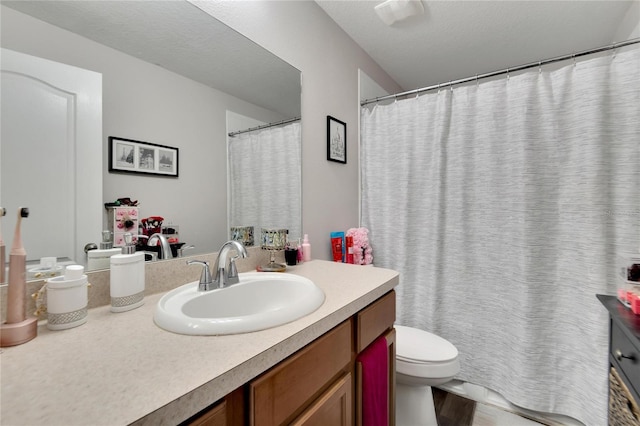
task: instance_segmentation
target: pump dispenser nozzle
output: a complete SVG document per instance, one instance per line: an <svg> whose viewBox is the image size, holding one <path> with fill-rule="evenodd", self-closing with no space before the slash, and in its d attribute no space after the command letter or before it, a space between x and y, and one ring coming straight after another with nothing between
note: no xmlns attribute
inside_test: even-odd
<svg viewBox="0 0 640 426"><path fill-rule="evenodd" d="M136 252L136 248L135 244L133 240L133 234L128 232L123 234L123 236L125 244L122 248L122 254L132 254Z"/></svg>

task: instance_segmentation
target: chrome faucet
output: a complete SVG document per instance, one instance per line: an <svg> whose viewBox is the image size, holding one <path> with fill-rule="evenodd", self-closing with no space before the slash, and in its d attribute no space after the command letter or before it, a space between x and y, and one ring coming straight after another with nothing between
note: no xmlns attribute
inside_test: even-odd
<svg viewBox="0 0 640 426"><path fill-rule="evenodd" d="M234 261L239 257L246 258L248 254L245 247L237 241L231 240L224 243L221 247L214 265L216 273L212 283L212 287L222 288L229 284L235 284L239 282L238 272ZM228 253L233 248L238 254L229 260L229 266L228 271L226 268ZM210 290L207 287L204 291Z"/></svg>
<svg viewBox="0 0 640 426"><path fill-rule="evenodd" d="M160 242L160 246L161 248L160 253L162 259L169 259L173 258L173 256L170 245L167 239L163 234L159 233L155 233L148 238L148 245L157 238Z"/></svg>

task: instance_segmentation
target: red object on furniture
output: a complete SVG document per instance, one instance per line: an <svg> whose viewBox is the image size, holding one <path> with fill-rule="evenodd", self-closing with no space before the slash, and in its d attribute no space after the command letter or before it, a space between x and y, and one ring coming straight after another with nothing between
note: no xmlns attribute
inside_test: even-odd
<svg viewBox="0 0 640 426"><path fill-rule="evenodd" d="M388 410L388 382L389 378L388 361L388 349L385 337L379 337L360 354L356 360L362 364L362 426L388 426L389 413Z"/></svg>

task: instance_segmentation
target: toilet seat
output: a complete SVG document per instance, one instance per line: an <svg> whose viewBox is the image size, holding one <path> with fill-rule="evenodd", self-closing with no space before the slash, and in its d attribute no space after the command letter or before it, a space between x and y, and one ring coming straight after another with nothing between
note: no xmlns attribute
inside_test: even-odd
<svg viewBox="0 0 640 426"><path fill-rule="evenodd" d="M397 338L396 355L396 369L397 373L415 377L430 378L451 378L459 372L458 350L452 343L441 337L425 331L410 327L395 325Z"/></svg>

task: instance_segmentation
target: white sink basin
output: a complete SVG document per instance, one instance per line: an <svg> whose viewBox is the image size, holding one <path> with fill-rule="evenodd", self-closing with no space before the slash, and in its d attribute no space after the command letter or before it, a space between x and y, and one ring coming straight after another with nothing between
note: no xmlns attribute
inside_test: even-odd
<svg viewBox="0 0 640 426"><path fill-rule="evenodd" d="M309 279L289 273L248 272L239 274L240 282L229 287L203 292L198 291L198 282L193 282L177 288L165 294L159 301L154 314L154 321L159 327L175 333L193 335L219 335L244 333L266 329L293 321L311 313L323 304L325 297L324 292Z"/></svg>

